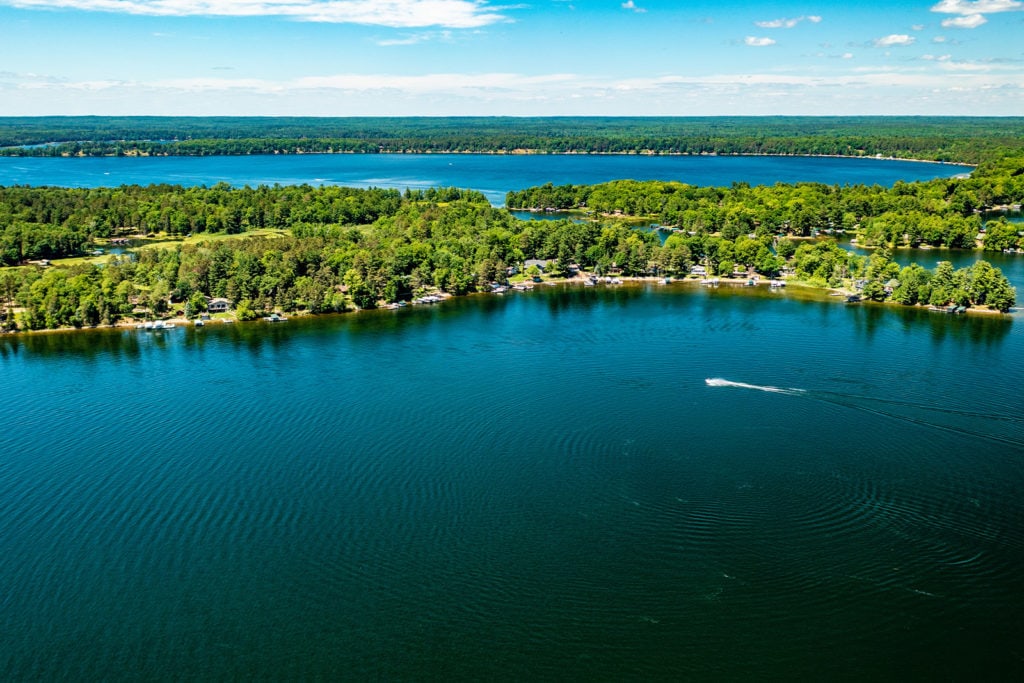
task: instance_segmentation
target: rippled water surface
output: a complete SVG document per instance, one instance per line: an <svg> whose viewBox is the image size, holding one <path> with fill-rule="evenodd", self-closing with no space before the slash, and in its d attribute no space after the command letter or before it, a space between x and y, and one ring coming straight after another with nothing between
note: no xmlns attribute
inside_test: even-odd
<svg viewBox="0 0 1024 683"><path fill-rule="evenodd" d="M671 286L536 290L528 294L464 298L428 308L164 332L102 331L0 338L4 425L0 437L0 670L6 680L273 679L835 679L862 680L1011 679L1024 672L1019 627L1024 622L1023 371L1024 336L1019 318L959 316L839 303L809 295Z"/></svg>

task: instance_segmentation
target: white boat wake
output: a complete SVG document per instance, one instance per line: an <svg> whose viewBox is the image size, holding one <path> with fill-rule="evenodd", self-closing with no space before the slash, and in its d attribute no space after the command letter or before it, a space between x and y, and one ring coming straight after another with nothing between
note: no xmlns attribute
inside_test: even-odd
<svg viewBox="0 0 1024 683"><path fill-rule="evenodd" d="M756 385L732 381L720 378L707 378L705 381L706 385L716 387L729 387L749 389L767 392L787 394L797 394L804 393L803 389Z"/></svg>
<svg viewBox="0 0 1024 683"><path fill-rule="evenodd" d="M998 413L984 413L960 410L927 404L912 403L882 398L870 397L819 390L809 392L803 389L758 385L732 381L722 378L705 378L705 384L710 387L729 387L767 392L801 397L900 421L1019 447L1024 447L1024 441L999 432L993 433L976 429L970 426L964 427L937 421L924 417L931 411L971 418L976 425L984 419L1003 422L1020 422L1020 417ZM902 412L894 412L894 408L903 408ZM912 414L902 414L909 410Z"/></svg>

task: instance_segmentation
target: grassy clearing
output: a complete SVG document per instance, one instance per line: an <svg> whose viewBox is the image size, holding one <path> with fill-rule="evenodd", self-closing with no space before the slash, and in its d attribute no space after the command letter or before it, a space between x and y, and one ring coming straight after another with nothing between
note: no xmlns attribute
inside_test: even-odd
<svg viewBox="0 0 1024 683"><path fill-rule="evenodd" d="M261 229L235 234L228 234L224 233L212 234L205 233L184 237L173 236L161 234L151 237L132 238L136 245L125 251L132 251L144 249L162 249L173 248L178 245L187 244L209 243L259 237L274 239L288 236L290 231L279 229ZM67 268L84 265L104 265L113 259L115 255L106 253L99 255L91 255L54 259L50 261L51 266ZM32 265L26 266L0 266L0 271L26 269L37 267ZM101 248L108 247L108 240L97 240L97 246Z"/></svg>
<svg viewBox="0 0 1024 683"><path fill-rule="evenodd" d="M171 248L180 244L193 245L195 244L228 241L258 237L274 239L289 236L289 230L269 229L253 230L235 234L220 233L214 234L202 233L185 237L178 237L162 235L138 241L143 243L132 249Z"/></svg>

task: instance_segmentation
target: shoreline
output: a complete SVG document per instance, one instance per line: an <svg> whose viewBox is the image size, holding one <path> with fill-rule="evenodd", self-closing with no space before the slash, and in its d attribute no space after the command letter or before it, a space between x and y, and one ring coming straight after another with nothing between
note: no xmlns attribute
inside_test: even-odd
<svg viewBox="0 0 1024 683"><path fill-rule="evenodd" d="M869 305L895 309L917 310L954 315L971 315L1011 317L1022 308L1015 306L1005 313L993 309L970 306L960 313L954 314L939 307L923 304L909 306L890 301L875 301L868 299L861 299L855 302L847 302L844 298L857 293L838 288L818 287L799 281L777 280L784 284L777 288L784 291L789 287L805 291L825 294L821 301L833 300L846 305ZM761 278L752 285L746 285L746 278L718 278L716 284L708 284L695 277L671 278L667 283L664 276L617 276L619 283L605 283L601 277L594 286L599 285L603 288L614 288L629 285L650 285L669 286L679 284L689 287L703 287L716 288L724 286L735 289L761 291L762 287L770 286L772 278ZM91 331L115 330L149 332L166 330L153 330L139 329L137 325L146 322L132 318L126 318L115 323L90 327L68 327L33 330L0 331L0 337ZM241 321L234 317L206 320L202 326L183 317L174 317L162 319L163 324L174 325L168 329L210 327L265 322L263 314L251 321ZM587 280L592 274L581 271L578 276L546 279L539 283L519 283L529 284L533 287L558 286L574 286L587 287ZM325 314L319 314L302 311L287 312L286 318L313 318L323 315L342 315L389 310L389 305L385 304L374 308L362 309L356 308ZM494 295L494 292L479 291L460 295L439 292L440 299L436 303L465 297ZM409 307L427 306L432 304L409 302Z"/></svg>
<svg viewBox="0 0 1024 683"><path fill-rule="evenodd" d="M178 154L129 151L118 154L77 154L63 153L58 156L64 158L195 157L222 157L297 156L374 155L379 154L384 155L477 156L621 156L666 157L758 157L859 159L875 161L896 161L955 166L976 169L979 165L961 161L950 161L876 154L849 155L839 154L734 152L659 152L651 150L637 150L617 152L559 151L548 151L537 149L440 151L432 150L321 151L309 152L296 149L244 154ZM5 154L0 151L0 158L52 158L44 155ZM969 173L952 177L969 177ZM0 150L19 149L15 147L7 147Z"/></svg>

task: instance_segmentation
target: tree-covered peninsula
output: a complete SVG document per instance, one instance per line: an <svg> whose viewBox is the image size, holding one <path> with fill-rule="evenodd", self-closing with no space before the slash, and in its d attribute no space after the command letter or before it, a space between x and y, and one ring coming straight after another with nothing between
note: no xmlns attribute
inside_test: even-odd
<svg viewBox="0 0 1024 683"><path fill-rule="evenodd" d="M701 187L675 182L646 181L616 181L595 185L545 185L508 193L505 204L510 208L544 211L585 210L597 215L641 217L689 233L716 233L731 240L747 234L805 237L838 231L854 235L862 246L910 247L939 246L968 249L979 248L998 251L1024 249L1024 237L1004 219L986 220L982 216L996 207L1019 206L1024 199L1024 157L1007 157L981 165L967 178L940 179L913 183L897 182L893 188L861 185L845 186L805 183L756 186L738 182L729 187Z"/></svg>
<svg viewBox="0 0 1024 683"><path fill-rule="evenodd" d="M22 264L0 269L0 295L5 330L19 330L106 325L132 318L164 317L178 311L196 315L213 299L228 299L238 319L248 319L269 311L322 313L371 308L436 290L455 295L491 290L492 284L523 275L530 259L544 263L545 277L565 277L579 269L592 273L686 278L697 265L710 273L775 276L790 268L794 277L814 286L842 287L855 284L866 297L908 304L971 305L1006 311L1015 303L1015 292L1001 272L983 261L955 272L946 262L932 272L916 266L899 267L883 249L866 258L842 249L833 241L803 241L754 225L751 232L727 230L724 222L703 224L671 235L663 245L653 232L634 229L623 219L533 221L517 219L505 209L493 208L481 193L454 189L407 191L308 186L239 188L220 185L208 189L161 186L77 190L53 188L6 188L0 192L0 221L4 259ZM95 262L83 258L63 265L25 264L28 249L56 257L66 249L90 249L127 236L149 236L155 243Z"/></svg>

